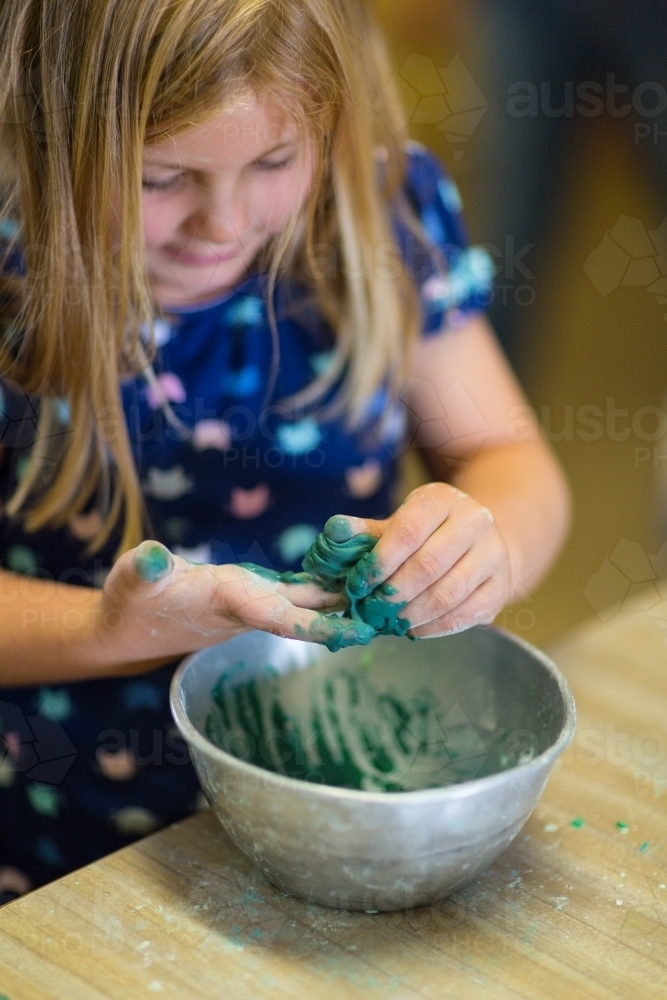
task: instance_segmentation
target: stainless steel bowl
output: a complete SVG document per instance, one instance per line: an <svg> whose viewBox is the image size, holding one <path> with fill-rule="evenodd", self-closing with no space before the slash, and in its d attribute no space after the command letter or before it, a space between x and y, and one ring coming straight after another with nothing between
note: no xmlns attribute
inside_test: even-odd
<svg viewBox="0 0 667 1000"><path fill-rule="evenodd" d="M566 681L546 655L510 634L493 628L475 628L454 636L414 643L398 638L377 638L366 651L355 648L332 654L322 647L256 631L188 656L173 675L170 708L186 742L206 796L228 835L278 887L310 902L332 907L371 911L402 909L434 903L477 876L510 844L534 808L555 761L573 737L576 707ZM284 711L302 731L315 719L317 732L301 755L307 762L304 780L279 771L294 772L294 743L285 744ZM336 764L353 761L352 774L364 773L361 789L318 783L318 755ZM394 754L395 773L376 749L382 744ZM372 790L396 777L402 791ZM219 692L223 691L235 713L231 719ZM284 703L276 710L275 687ZM361 772L354 761L365 759Z"/></svg>

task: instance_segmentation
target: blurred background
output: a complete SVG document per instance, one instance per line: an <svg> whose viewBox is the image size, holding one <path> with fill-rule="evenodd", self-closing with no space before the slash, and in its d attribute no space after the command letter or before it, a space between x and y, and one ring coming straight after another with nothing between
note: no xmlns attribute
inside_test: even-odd
<svg viewBox="0 0 667 1000"><path fill-rule="evenodd" d="M375 0L391 49L393 66L411 119L411 135L438 154L461 190L471 241L487 246L497 261L496 294L490 312L499 337L549 438L565 467L574 492L575 520L567 548L549 578L532 598L507 610L497 622L538 644L591 615L605 616L646 598L648 584L667 571L667 487L667 381L667 4L654 0ZM415 486L422 474L416 455L406 460L405 485Z"/></svg>

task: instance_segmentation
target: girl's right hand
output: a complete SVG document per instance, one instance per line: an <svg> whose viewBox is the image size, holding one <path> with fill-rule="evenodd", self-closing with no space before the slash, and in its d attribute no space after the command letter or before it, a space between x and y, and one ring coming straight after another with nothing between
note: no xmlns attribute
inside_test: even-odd
<svg viewBox="0 0 667 1000"><path fill-rule="evenodd" d="M335 611L343 608L340 595L328 593L311 583L286 584L268 580L237 565L191 564L156 541L144 541L136 548L121 555L107 576L100 598L100 612L97 616L96 637L104 662L126 672L131 664L162 658L174 658L221 642L251 629L258 629L279 635L332 646L366 644L375 635L371 627L349 619L325 617L320 611Z"/></svg>

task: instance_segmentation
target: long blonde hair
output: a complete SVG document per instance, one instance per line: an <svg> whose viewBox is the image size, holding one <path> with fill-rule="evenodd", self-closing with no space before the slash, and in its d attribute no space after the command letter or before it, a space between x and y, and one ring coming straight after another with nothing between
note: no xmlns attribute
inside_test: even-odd
<svg viewBox="0 0 667 1000"><path fill-rule="evenodd" d="M144 254L141 209L143 147L209 119L248 91L275 98L316 143L315 179L308 197L288 226L261 251L269 278L269 315L276 338L273 293L280 275L296 275L309 289L337 337L332 365L295 400L303 405L318 401L345 372L337 403L353 426L361 421L368 398L387 380L396 387L405 372L408 352L419 326L419 304L414 285L397 255L387 258L387 248L396 246L388 209L403 181L405 124L380 33L365 0L9 0L0 13L0 60L4 79L0 94L0 225L18 227L6 253L18 244L24 254L26 274L0 277L0 373L40 397L38 433L27 468L6 509L13 516L33 501L23 520L27 531L64 526L106 484L103 525L87 548L89 555L103 547L121 516L123 532L117 555L141 542L147 521L121 400L120 378L145 372L155 356L154 339L145 346L141 329L152 331L153 312ZM58 397L66 396L71 417L67 435L61 433ZM112 244L113 221L123 235L119 247ZM382 170L378 173L377 149L383 150Z"/></svg>

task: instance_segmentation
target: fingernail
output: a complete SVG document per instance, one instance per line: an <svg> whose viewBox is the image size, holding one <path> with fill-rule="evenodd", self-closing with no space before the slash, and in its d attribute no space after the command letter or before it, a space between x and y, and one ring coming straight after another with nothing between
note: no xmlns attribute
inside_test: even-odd
<svg viewBox="0 0 667 1000"><path fill-rule="evenodd" d="M174 567L174 562L170 552L165 546L157 542L141 542L136 552L134 562L135 570L140 577L147 582L156 582L168 575Z"/></svg>
<svg viewBox="0 0 667 1000"><path fill-rule="evenodd" d="M336 652L348 647L358 645L368 645L375 636L375 629L371 626L365 623L359 622L352 625L342 625L335 633L325 644L331 652Z"/></svg>
<svg viewBox="0 0 667 1000"><path fill-rule="evenodd" d="M343 516L339 515L335 515L328 520L324 527L324 534L332 541L341 543L348 541L354 536L354 532L348 520Z"/></svg>
<svg viewBox="0 0 667 1000"><path fill-rule="evenodd" d="M343 634L343 639L351 644L358 644L367 645L375 636L376 632L372 625L365 623L360 623L347 628Z"/></svg>

